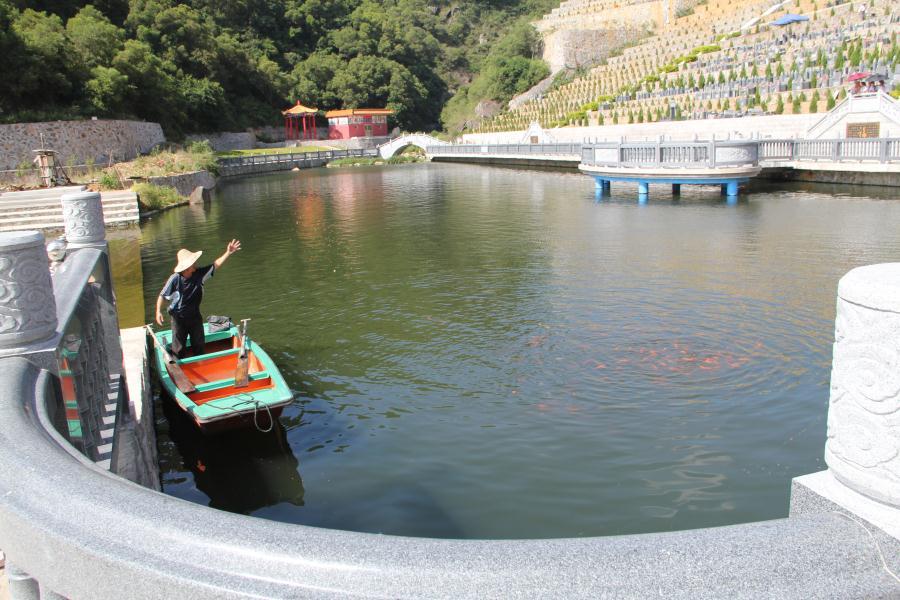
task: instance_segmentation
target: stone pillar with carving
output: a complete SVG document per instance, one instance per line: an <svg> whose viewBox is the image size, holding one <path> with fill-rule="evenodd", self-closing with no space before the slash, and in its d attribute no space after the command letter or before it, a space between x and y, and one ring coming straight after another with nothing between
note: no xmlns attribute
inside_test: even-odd
<svg viewBox="0 0 900 600"><path fill-rule="evenodd" d="M62 195L61 199L65 228L65 235L69 248L94 247L105 248L105 224L101 201L100 192L76 192Z"/></svg>
<svg viewBox="0 0 900 600"><path fill-rule="evenodd" d="M55 333L57 325L56 305L43 234L34 231L0 233L0 354L6 354L24 349L34 344L51 338Z"/></svg>
<svg viewBox="0 0 900 600"><path fill-rule="evenodd" d="M867 497L900 508L900 263L887 263L855 268L841 279L838 288L836 325L825 459L834 477L845 485Z"/></svg>

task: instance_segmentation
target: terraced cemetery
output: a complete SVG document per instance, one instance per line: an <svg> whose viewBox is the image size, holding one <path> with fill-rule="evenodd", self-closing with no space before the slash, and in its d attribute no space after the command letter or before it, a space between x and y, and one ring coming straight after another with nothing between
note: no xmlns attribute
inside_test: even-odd
<svg viewBox="0 0 900 600"><path fill-rule="evenodd" d="M863 71L885 74L887 90L900 76L900 49L897 44L897 3L890 0L873 0L862 3L827 3L803 0L774 3L770 0L711 0L677 12L644 36L620 46L594 67L570 65L571 79L560 76L549 90L481 123L469 131L475 133L524 130L534 121L543 127L580 126L764 114L792 114L825 112L847 94L847 75ZM590 29L602 20L604 11L621 10L620 4L611 0L567 0L535 25L544 32L568 28ZM779 20L793 22L782 26L774 23Z"/></svg>

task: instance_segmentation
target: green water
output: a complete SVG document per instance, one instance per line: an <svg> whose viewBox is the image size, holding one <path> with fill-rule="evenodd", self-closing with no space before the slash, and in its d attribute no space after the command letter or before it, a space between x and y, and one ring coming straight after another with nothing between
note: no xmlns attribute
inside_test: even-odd
<svg viewBox="0 0 900 600"><path fill-rule="evenodd" d="M853 266L898 259L900 202L860 188L758 186L732 207L713 189L684 188L680 199L653 187L648 205L637 205L635 188L613 186L613 198L595 202L593 180L581 174L444 164L313 170L221 182L208 206L189 206L164 213L142 224L141 252L146 320L181 247L205 251L201 263L219 255L233 236L245 245L206 286L204 313L251 319L251 336L270 352L296 395L273 434L248 433L203 440L165 400L157 405L163 482L166 493L219 508L288 522L394 534L470 538L522 538L618 534L710 526L786 516L791 477L822 469L836 282Z"/></svg>

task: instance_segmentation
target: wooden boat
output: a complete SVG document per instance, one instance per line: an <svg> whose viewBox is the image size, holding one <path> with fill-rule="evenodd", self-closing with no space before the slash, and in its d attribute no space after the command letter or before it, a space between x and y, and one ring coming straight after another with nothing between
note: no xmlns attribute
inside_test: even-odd
<svg viewBox="0 0 900 600"><path fill-rule="evenodd" d="M215 433L240 428L255 427L263 432L271 429L284 407L292 402L292 393L269 355L250 339L246 339L248 372L247 384L237 388L235 379L241 350L241 334L236 326L210 334L208 322L204 325L206 337L206 354L176 360L168 353L172 337L171 329L153 333L156 339L154 346L157 368L162 385L175 401L204 433Z"/></svg>

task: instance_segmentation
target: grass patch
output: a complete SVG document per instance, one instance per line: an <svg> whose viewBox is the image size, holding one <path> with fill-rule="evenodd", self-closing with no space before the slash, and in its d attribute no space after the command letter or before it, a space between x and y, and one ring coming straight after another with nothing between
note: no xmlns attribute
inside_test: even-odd
<svg viewBox="0 0 900 600"><path fill-rule="evenodd" d="M258 155L312 152L333 150L333 148L322 146L308 145L297 147L282 147L270 148L248 149L226 151L214 153L216 157L234 157Z"/></svg>
<svg viewBox="0 0 900 600"><path fill-rule="evenodd" d="M425 159L424 155L414 154L404 154L385 159L378 157L349 157L332 160L328 163L328 167L366 166L387 164L391 165L423 162Z"/></svg>
<svg viewBox="0 0 900 600"><path fill-rule="evenodd" d="M215 174L218 167L215 155L207 141L192 143L182 150L156 150L149 155L136 158L132 161L115 165L124 180L130 177L146 177L165 176L197 171L205 170Z"/></svg>
<svg viewBox="0 0 900 600"><path fill-rule="evenodd" d="M168 186L158 186L147 183L140 183L135 185L131 188L137 193L140 208L145 211L158 210L183 202L184 198L180 196L175 188Z"/></svg>

